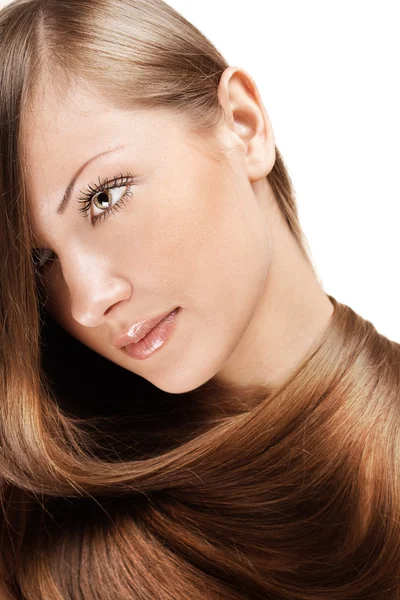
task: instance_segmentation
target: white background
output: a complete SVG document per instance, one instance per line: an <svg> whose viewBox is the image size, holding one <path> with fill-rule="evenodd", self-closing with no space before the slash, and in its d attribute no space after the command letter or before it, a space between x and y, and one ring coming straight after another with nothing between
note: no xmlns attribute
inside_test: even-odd
<svg viewBox="0 0 400 600"><path fill-rule="evenodd" d="M233 66L240 66L247 70L256 83L272 123L276 143L283 155L296 190L301 223L310 245L313 261L325 291L369 320L386 336L400 342L400 292L398 263L400 255L400 194L398 177L400 161L400 91L399 78L400 47L399 20L400 2L396 0L367 1L351 0L168 0L169 4L201 30Z"/></svg>

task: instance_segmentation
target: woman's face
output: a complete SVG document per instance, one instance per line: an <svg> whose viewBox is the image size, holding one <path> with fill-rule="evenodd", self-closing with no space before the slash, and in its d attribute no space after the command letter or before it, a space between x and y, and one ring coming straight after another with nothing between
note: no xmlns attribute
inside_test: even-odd
<svg viewBox="0 0 400 600"><path fill-rule="evenodd" d="M48 89L26 119L24 142L35 244L47 261L41 270L48 292L48 311L53 318L74 337L108 359L145 378L161 389L175 394L190 391L216 375L235 353L260 301L269 265L270 241L266 220L245 168L245 159L240 135L224 125L219 131L218 140L226 150L225 155L219 154L217 145L189 134L177 115L164 110L119 111L91 94L89 88L77 87L61 99ZM136 322L172 311L181 307L173 331L167 342L144 360L133 359L113 343ZM79 169L79 176L70 190L70 200L61 215L56 211L70 182ZM105 195L96 193L96 185L108 179L108 185L119 184ZM82 213L84 194L92 195L92 204Z"/></svg>

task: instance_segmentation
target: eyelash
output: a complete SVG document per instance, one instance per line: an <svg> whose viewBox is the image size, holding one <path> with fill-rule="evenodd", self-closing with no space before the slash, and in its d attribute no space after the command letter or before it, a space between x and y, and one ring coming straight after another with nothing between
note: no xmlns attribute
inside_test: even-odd
<svg viewBox="0 0 400 600"><path fill-rule="evenodd" d="M92 201L94 196L102 192L116 188L127 186L130 181L132 183L133 176L129 173L124 177L121 172L120 177L116 176L110 181L106 178L102 181L98 178L99 183L94 186L89 185L86 192L79 192L83 195L78 196L78 202L84 204L83 208L78 209L84 218L88 218L90 214L90 210L92 206ZM124 195L118 202L91 219L92 226L101 220L104 219L112 213L119 210L125 202L126 196L131 196L131 191L129 186Z"/></svg>
<svg viewBox="0 0 400 600"><path fill-rule="evenodd" d="M94 225L99 221L106 218L111 213L120 209L125 202L127 195L129 198L132 194L131 187L127 185L130 183L133 184L133 176L130 172L124 177L121 172L120 176L115 176L110 180L106 177L102 182L98 177L98 183L93 186L89 185L86 192L79 191L82 195L78 197L78 202L84 204L84 206L77 210L82 213L84 218L88 218L90 215L90 211L92 204L93 197L99 193L111 189L128 186L127 190L120 200L110 207L95 217L91 219L91 224ZM36 266L36 271L40 271L48 262L52 262L57 259L52 258L46 260L42 267ZM38 251L35 249L33 253L33 258L34 262L39 258Z"/></svg>

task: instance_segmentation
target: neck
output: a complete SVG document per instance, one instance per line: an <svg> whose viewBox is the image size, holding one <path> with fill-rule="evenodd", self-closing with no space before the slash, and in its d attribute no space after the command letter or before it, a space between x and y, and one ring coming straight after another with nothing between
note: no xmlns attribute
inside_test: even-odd
<svg viewBox="0 0 400 600"><path fill-rule="evenodd" d="M328 325L334 310L333 305L319 282L312 266L304 256L285 222L273 196L271 189L263 205L271 237L271 260L262 295L252 318L240 342L223 367L216 376L216 381L237 385L264 385L269 388L279 387L309 354Z"/></svg>

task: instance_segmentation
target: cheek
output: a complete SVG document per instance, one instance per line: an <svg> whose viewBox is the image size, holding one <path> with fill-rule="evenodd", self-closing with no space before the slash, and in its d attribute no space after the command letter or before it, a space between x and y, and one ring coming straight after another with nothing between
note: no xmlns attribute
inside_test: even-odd
<svg viewBox="0 0 400 600"><path fill-rule="evenodd" d="M188 198L171 199L170 205L173 209L157 227L159 235L154 237L150 255L156 257L154 265L163 265L159 272L172 299L183 305L211 318L233 317L232 313L255 303L264 284L269 264L270 248L269 230L251 190L246 185L232 187L230 182L221 182L220 176L207 185L193 187Z"/></svg>

